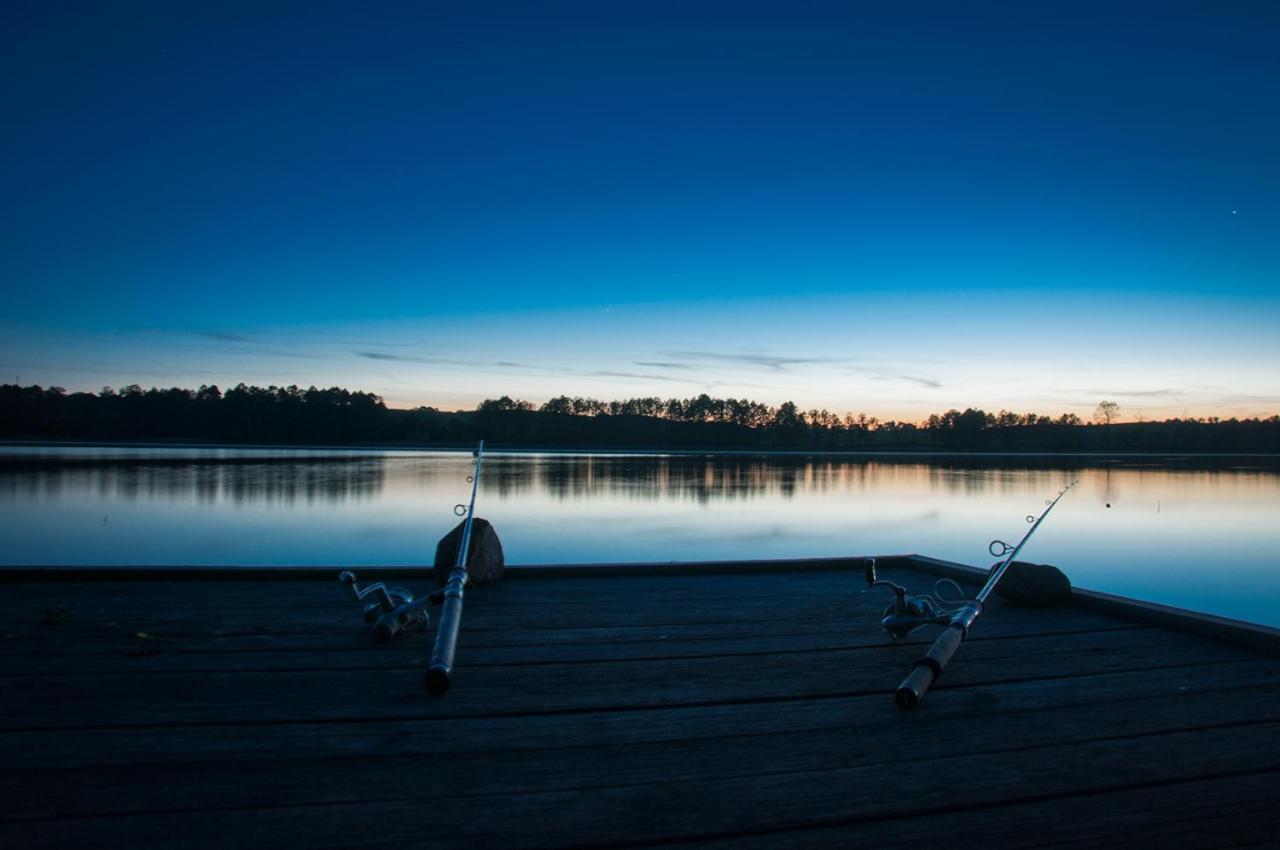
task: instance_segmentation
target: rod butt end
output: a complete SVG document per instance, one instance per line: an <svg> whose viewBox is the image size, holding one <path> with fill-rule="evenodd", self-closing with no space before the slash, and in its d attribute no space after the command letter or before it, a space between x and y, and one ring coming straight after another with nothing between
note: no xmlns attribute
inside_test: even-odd
<svg viewBox="0 0 1280 850"><path fill-rule="evenodd" d="M920 665L915 668L902 683L896 691L894 697L896 705L903 710L914 709L918 704L935 679L935 674L928 666Z"/></svg>
<svg viewBox="0 0 1280 850"><path fill-rule="evenodd" d="M444 695L449 690L450 684L450 677L447 671L433 667L426 672L425 677L425 689L430 695L438 697Z"/></svg>

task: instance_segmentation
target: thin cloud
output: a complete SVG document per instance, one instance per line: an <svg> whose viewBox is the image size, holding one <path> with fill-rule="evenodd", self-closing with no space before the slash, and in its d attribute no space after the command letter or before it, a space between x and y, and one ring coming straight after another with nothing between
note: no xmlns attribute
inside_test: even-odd
<svg viewBox="0 0 1280 850"><path fill-rule="evenodd" d="M358 357L381 362L396 362L454 366L468 368L514 370L543 375L560 375L590 378L612 378L682 384L707 388L731 386L775 391L778 387L739 381L690 376L686 377L659 373L599 369L593 370L564 366L553 366L507 361L461 360L436 356L403 354L381 351L362 350L353 352ZM804 364L837 363L842 361L834 358L802 358L750 353L733 354L701 351L659 352L664 356L685 355L691 359L700 358L705 361L746 363L765 367L772 371L786 371L787 366ZM870 375L879 380L898 380L932 389L943 386L939 381L926 377L870 367L850 366L843 370L849 373ZM634 361L638 366L686 372L699 368L693 363L674 361Z"/></svg>
<svg viewBox="0 0 1280 850"><path fill-rule="evenodd" d="M1235 393L1222 396L1223 399L1233 402L1256 403L1265 403L1269 404L1280 403L1280 395L1254 394L1249 394Z"/></svg>
<svg viewBox="0 0 1280 850"><path fill-rule="evenodd" d="M1101 396L1148 398L1181 397L1189 394L1188 390L1183 390L1168 388L1141 390L1089 389L1087 392Z"/></svg>
<svg viewBox="0 0 1280 850"><path fill-rule="evenodd" d="M352 351L355 356L374 361L389 363L398 362L450 366L484 370L499 370L545 376L564 376L594 379L619 379L680 384L698 387L708 391L718 387L731 386L775 391L776 387L734 381L712 380L691 375L687 377L649 372L636 372L624 370L585 369L568 366L544 365L511 361L496 361L464 360L424 355L414 355L368 350ZM649 364L637 363L637 365L651 365L656 368L693 369L692 365L673 363L657 363Z"/></svg>
<svg viewBox="0 0 1280 850"><path fill-rule="evenodd" d="M251 341L242 342L218 339L219 344L196 344L187 347L193 350L206 351L212 350L237 355L244 355L311 360L326 359L324 355L308 353L294 349L277 348L256 344Z"/></svg>
<svg viewBox="0 0 1280 850"><path fill-rule="evenodd" d="M881 380L895 380L902 381L933 389L941 388L943 384L935 379L904 373L874 369L866 367L853 367L849 372L867 374Z"/></svg>
<svg viewBox="0 0 1280 850"><path fill-rule="evenodd" d="M680 370L688 370L694 368L691 364L684 363L653 361L635 361L635 365L646 367L667 369Z"/></svg>
<svg viewBox="0 0 1280 850"><path fill-rule="evenodd" d="M821 357L800 357L779 355L754 351L728 352L716 352L701 350L675 350L659 352L662 356L673 358L673 363L637 363L658 367L680 369L694 368L690 363L681 361L732 363L765 368L774 371L784 372L795 366L843 364L845 373L869 375L878 379L897 380L933 389L941 388L942 383L934 378L887 369L852 364L843 358Z"/></svg>
<svg viewBox="0 0 1280 850"><path fill-rule="evenodd" d="M354 354L360 357L381 362L401 362L461 366L477 368L498 368L525 371L543 374L559 374L583 377L607 377L670 382L702 384L702 382L658 374L608 370L589 370L570 367L546 366L508 361L476 361L449 359L437 357L408 355L373 351L358 351Z"/></svg>
<svg viewBox="0 0 1280 850"><path fill-rule="evenodd" d="M684 360L726 362L765 367L777 371L783 371L791 366L840 362L833 358L810 358L790 357L761 353L739 352L730 353L693 350L659 351L663 356L670 357L677 361Z"/></svg>
<svg viewBox="0 0 1280 850"><path fill-rule="evenodd" d="M932 389L937 389L943 386L941 382L932 378L894 370L868 366L852 365L841 370L846 374L866 375L875 380L884 381L901 381Z"/></svg>
<svg viewBox="0 0 1280 850"><path fill-rule="evenodd" d="M412 355L373 351L357 351L353 354L363 358L383 362L400 362L439 365L449 365L481 368L534 369L541 368L533 365L509 361L484 361L466 360L427 355Z"/></svg>
<svg viewBox="0 0 1280 850"><path fill-rule="evenodd" d="M575 374L592 377L611 377L681 383L704 384L705 382L663 375L620 371L600 370L593 370L589 371L566 369L562 371L566 374Z"/></svg>
<svg viewBox="0 0 1280 850"><path fill-rule="evenodd" d="M71 362L63 364L49 365L37 365L10 363L0 363L0 368L22 372L62 374L71 371L88 374L117 375L123 383L135 376L166 377L181 380L181 375L226 377L229 385L237 380L246 378L272 380L283 380L285 376L300 376L304 373L258 371L254 372L239 372L234 376L229 376L227 370L188 369L184 368L164 370L152 369L138 369L131 366L123 366L113 367Z"/></svg>
<svg viewBox="0 0 1280 850"><path fill-rule="evenodd" d="M440 358L395 354L383 352L367 351L355 351L356 355L363 358L379 361L410 362L415 363L438 363L445 362Z"/></svg>
<svg viewBox="0 0 1280 850"><path fill-rule="evenodd" d="M198 330L191 332L196 336L223 342L229 342L246 343L254 341L251 338L243 334L229 331L217 330Z"/></svg>

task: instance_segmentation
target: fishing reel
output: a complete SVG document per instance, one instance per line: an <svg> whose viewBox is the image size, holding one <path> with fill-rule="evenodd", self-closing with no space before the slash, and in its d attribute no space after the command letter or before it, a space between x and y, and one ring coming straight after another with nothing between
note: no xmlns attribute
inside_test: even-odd
<svg viewBox="0 0 1280 850"><path fill-rule="evenodd" d="M344 570L338 576L339 580L350 587L357 601L363 601L370 596L375 600L367 603L363 607L363 620L372 627L375 638L380 642L388 642L397 634L413 626L425 631L429 627L430 618L426 608L432 604L438 604L438 592L417 599L407 589L400 587L389 587L380 582L360 588L353 572Z"/></svg>
<svg viewBox="0 0 1280 850"><path fill-rule="evenodd" d="M869 558L864 561L865 576L868 587L885 586L894 593L894 598L884 610L881 625L893 640L901 640L920 628L929 625L946 625L950 623L952 612L944 610L934 595L912 595L903 587L891 581L878 579L876 573L876 563L874 558Z"/></svg>

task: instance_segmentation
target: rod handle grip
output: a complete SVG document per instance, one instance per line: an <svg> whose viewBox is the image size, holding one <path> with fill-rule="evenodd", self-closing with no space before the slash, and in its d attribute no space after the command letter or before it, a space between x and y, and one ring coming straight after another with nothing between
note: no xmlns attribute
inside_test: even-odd
<svg viewBox="0 0 1280 850"><path fill-rule="evenodd" d="M424 684L427 691L434 696L442 696L449 690L451 673L453 669L463 607L463 590L460 581L446 587L440 615L438 630L428 670L424 678Z"/></svg>
<svg viewBox="0 0 1280 850"><path fill-rule="evenodd" d="M937 638L924 657L917 661L914 669L904 680L895 693L895 701L900 709L911 709L917 705L931 686L937 681L946 665L958 649L964 638L964 631L961 627L955 625L947 627Z"/></svg>

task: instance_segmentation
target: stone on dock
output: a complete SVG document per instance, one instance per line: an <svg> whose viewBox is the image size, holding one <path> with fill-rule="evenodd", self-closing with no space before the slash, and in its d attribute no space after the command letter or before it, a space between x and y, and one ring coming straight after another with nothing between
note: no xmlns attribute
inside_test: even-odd
<svg viewBox="0 0 1280 850"><path fill-rule="evenodd" d="M996 588L997 595L1015 604L1032 607L1058 607L1070 604L1072 589L1069 578L1059 569L1051 565L1014 561Z"/></svg>
<svg viewBox="0 0 1280 850"><path fill-rule="evenodd" d="M504 553L498 536L492 526L487 520L478 517L473 520L471 540L467 559L468 583L475 585L491 584L499 580L505 571ZM458 547L465 519L439 541L436 551L433 572L438 584L444 586L456 561Z"/></svg>

